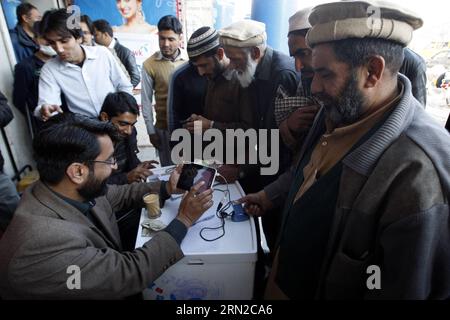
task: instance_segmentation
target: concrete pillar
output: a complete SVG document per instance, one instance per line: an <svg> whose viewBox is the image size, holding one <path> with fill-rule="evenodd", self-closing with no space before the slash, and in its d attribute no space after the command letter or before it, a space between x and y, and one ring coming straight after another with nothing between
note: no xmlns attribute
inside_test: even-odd
<svg viewBox="0 0 450 320"><path fill-rule="evenodd" d="M268 44L275 49L283 52L287 54L289 53L287 44L288 22L289 17L301 8L301 1L291 0L253 0L252 9L252 19L266 24L266 29L268 37Z"/></svg>

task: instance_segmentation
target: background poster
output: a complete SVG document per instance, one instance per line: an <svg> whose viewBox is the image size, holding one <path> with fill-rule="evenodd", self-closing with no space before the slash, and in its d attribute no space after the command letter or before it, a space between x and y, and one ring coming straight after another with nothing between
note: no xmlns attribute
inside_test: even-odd
<svg viewBox="0 0 450 320"><path fill-rule="evenodd" d="M155 52L159 50L157 31L157 24L160 18L166 15L173 15L177 16L179 6L178 1L174 0L104 0L100 1L84 0L74 0L73 4L79 6L82 14L86 14L94 21L98 19L105 19L110 23L114 31L114 37L118 39L120 43L130 49L135 56L139 68L141 69L143 62Z"/></svg>
<svg viewBox="0 0 450 320"><path fill-rule="evenodd" d="M23 2L19 0L1 0L1 2L4 14L7 24L9 30L14 29L17 23L16 10L17 6L21 4Z"/></svg>

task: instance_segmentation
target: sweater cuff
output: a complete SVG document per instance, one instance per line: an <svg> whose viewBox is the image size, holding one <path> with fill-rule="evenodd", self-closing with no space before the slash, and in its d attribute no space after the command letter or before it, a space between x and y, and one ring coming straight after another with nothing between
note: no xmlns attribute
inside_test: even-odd
<svg viewBox="0 0 450 320"><path fill-rule="evenodd" d="M179 245L181 245L182 240L183 240L187 233L187 227L179 220L175 218L164 230L166 232L173 237L178 244Z"/></svg>
<svg viewBox="0 0 450 320"><path fill-rule="evenodd" d="M171 197L171 196L167 191L167 181L161 181L160 189L159 193L160 205L161 208L164 207L165 201Z"/></svg>

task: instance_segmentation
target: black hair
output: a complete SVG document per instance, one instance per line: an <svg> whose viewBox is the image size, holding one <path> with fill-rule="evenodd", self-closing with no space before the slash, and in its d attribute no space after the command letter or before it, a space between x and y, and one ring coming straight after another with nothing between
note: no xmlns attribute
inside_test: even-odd
<svg viewBox="0 0 450 320"><path fill-rule="evenodd" d="M33 28L34 38L38 38L42 36L40 32L41 32L41 21L36 21L33 26Z"/></svg>
<svg viewBox="0 0 450 320"><path fill-rule="evenodd" d="M130 94L126 92L116 92L114 93L109 93L106 97L102 105L101 112L105 112L110 118L121 115L126 112L129 112L136 115L139 115L139 107L137 103L135 98Z"/></svg>
<svg viewBox="0 0 450 320"><path fill-rule="evenodd" d="M166 15L159 20L158 25L158 31L172 30L174 33L179 34L177 35L182 34L182 26L178 18L172 15Z"/></svg>
<svg viewBox="0 0 450 320"><path fill-rule="evenodd" d="M93 24L96 30L102 33L106 33L110 36L113 37L113 30L109 22L103 19L100 19L95 21L94 20Z"/></svg>
<svg viewBox="0 0 450 320"><path fill-rule="evenodd" d="M18 7L17 5L16 12L17 20L19 23L19 24L23 22L22 16L24 15L28 16L33 9L37 9L35 6L29 3L25 2L26 3L21 3Z"/></svg>
<svg viewBox="0 0 450 320"><path fill-rule="evenodd" d="M367 63L370 58L377 55L381 56L385 59L386 67L393 75L397 74L401 67L404 59L403 45L396 42L384 39L368 38L352 38L343 40L331 42L330 43L338 60L347 64L354 68L362 66Z"/></svg>
<svg viewBox="0 0 450 320"><path fill-rule="evenodd" d="M118 137L117 131L113 125L109 123L100 121L83 116L69 113L63 113L55 116L48 120L34 139L33 144L34 156L41 181L50 184L56 184L62 181L68 166L75 162L84 163L96 159L101 152L101 148L98 141L98 136L104 135L108 135L113 141L117 141Z"/></svg>
<svg viewBox="0 0 450 320"><path fill-rule="evenodd" d="M189 58L194 62L197 61L200 57L204 57L208 58L213 56L217 54L219 48L223 48L220 44L216 44L218 45L205 52L200 55L193 57ZM194 39L199 37L209 30L211 28L209 27L202 27L193 32L190 39ZM218 36L215 37L217 38L211 39L206 43L204 44L205 46L211 44L213 40L217 40ZM187 50L189 54L189 51L191 46L188 44ZM196 45L193 49L196 49L200 46Z"/></svg>
<svg viewBox="0 0 450 320"><path fill-rule="evenodd" d="M88 15L81 15L80 19L80 23L81 22L87 23L86 24L91 34L94 35L95 33L94 27L93 23L91 19Z"/></svg>
<svg viewBox="0 0 450 320"><path fill-rule="evenodd" d="M76 24L71 28L68 27L68 22L69 18L72 19L72 14L68 13L66 9L55 9L45 12L41 22L40 33L44 36L51 32L55 32L56 33L63 38L68 38L73 37L77 39L81 38L84 35L79 25Z"/></svg>
<svg viewBox="0 0 450 320"><path fill-rule="evenodd" d="M308 28L303 29L290 31L288 34L288 37L292 35L293 36L299 36L306 37L307 32L311 29Z"/></svg>

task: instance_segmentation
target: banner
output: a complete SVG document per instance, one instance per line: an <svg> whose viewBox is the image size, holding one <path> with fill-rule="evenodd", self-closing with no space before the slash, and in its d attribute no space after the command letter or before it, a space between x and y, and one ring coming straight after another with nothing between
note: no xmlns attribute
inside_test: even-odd
<svg viewBox="0 0 450 320"><path fill-rule="evenodd" d="M7 24L9 30L14 29L17 23L16 8L23 2L19 0L2 0L1 3L4 14Z"/></svg>
<svg viewBox="0 0 450 320"><path fill-rule="evenodd" d="M135 56L139 68L141 69L143 62L159 49L157 30L157 24L161 17L168 15L172 15L177 16L178 5L176 0L104 0L100 1L84 0L74 0L73 4L79 6L81 10L81 14L86 14L94 21L100 19L105 19L113 26L114 37L118 39L120 43L130 49Z"/></svg>

